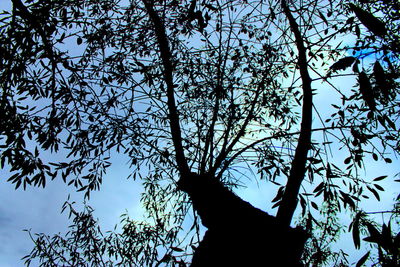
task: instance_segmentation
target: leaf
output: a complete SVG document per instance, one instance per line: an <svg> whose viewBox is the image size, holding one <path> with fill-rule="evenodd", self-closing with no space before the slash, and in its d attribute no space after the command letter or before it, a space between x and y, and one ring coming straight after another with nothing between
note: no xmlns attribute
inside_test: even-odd
<svg viewBox="0 0 400 267"><path fill-rule="evenodd" d="M374 185L378 190L383 191L384 191L384 188L377 184L374 184Z"/></svg>
<svg viewBox="0 0 400 267"><path fill-rule="evenodd" d="M352 65L356 59L355 57L349 56L350 57L345 57L339 60L330 67L330 70L333 72L340 70L344 70Z"/></svg>
<svg viewBox="0 0 400 267"><path fill-rule="evenodd" d="M180 248L171 246L170 248L174 251L179 252L183 252L184 250Z"/></svg>
<svg viewBox="0 0 400 267"><path fill-rule="evenodd" d="M359 73L359 67L358 66L360 62L361 61L357 60L356 61L353 65L352 71L355 73Z"/></svg>
<svg viewBox="0 0 400 267"><path fill-rule="evenodd" d="M306 211L306 200L304 198L302 194L299 195L300 204L302 208L302 214L304 215Z"/></svg>
<svg viewBox="0 0 400 267"><path fill-rule="evenodd" d="M384 101L390 100L389 99L390 97L389 84L387 81L387 76L383 68L379 62L380 61L376 61L374 65L373 72L376 83L376 84L384 99Z"/></svg>
<svg viewBox="0 0 400 267"><path fill-rule="evenodd" d="M76 191L79 192L86 190L88 186L84 186L80 188Z"/></svg>
<svg viewBox="0 0 400 267"><path fill-rule="evenodd" d="M380 197L378 192L374 189L368 186L367 185L367 189L372 192L378 201L380 201Z"/></svg>
<svg viewBox="0 0 400 267"><path fill-rule="evenodd" d="M281 203L281 201L276 202L274 205L273 205L271 209L275 209L274 208L279 206Z"/></svg>
<svg viewBox="0 0 400 267"><path fill-rule="evenodd" d="M311 202L312 207L317 210L319 210L319 209L318 205L314 202Z"/></svg>
<svg viewBox="0 0 400 267"><path fill-rule="evenodd" d="M21 179L17 180L17 181L15 185L15 189L18 189L20 186L22 182L22 180Z"/></svg>
<svg viewBox="0 0 400 267"><path fill-rule="evenodd" d="M360 213L356 213L358 214L356 215L352 225L352 235L354 244L356 249L359 249L360 247L360 230L359 232Z"/></svg>
<svg viewBox="0 0 400 267"><path fill-rule="evenodd" d="M318 10L318 13L320 17L327 26L329 25L329 24L326 18L320 10Z"/></svg>
<svg viewBox="0 0 400 267"><path fill-rule="evenodd" d="M393 244L391 232L391 227L389 222L389 225L383 224L382 228L381 239L380 245L387 251L391 251L390 250L393 246Z"/></svg>
<svg viewBox="0 0 400 267"><path fill-rule="evenodd" d="M373 181L380 181L388 177L387 175L383 175L385 176L380 176L373 179Z"/></svg>
<svg viewBox="0 0 400 267"><path fill-rule="evenodd" d="M370 252L368 251L363 257L362 256L358 262L357 261L356 267L360 267L365 263L369 256Z"/></svg>
<svg viewBox="0 0 400 267"><path fill-rule="evenodd" d="M383 37L387 34L387 31L384 23L380 20L367 11L364 10L351 3L349 5L351 10L352 10L363 25L370 31L374 34L378 36Z"/></svg>
<svg viewBox="0 0 400 267"><path fill-rule="evenodd" d="M381 237L381 235L379 231L370 223L367 223L367 227L370 235L371 236L364 239L365 240L369 242L378 243Z"/></svg>
<svg viewBox="0 0 400 267"><path fill-rule="evenodd" d="M385 119L381 116L377 116L377 118L379 122L382 126L386 128L386 123Z"/></svg>
<svg viewBox="0 0 400 267"><path fill-rule="evenodd" d="M386 163L392 163L392 159L388 158L386 158L384 159Z"/></svg>
<svg viewBox="0 0 400 267"><path fill-rule="evenodd" d="M106 77L102 77L102 81L106 84L109 84L109 82L107 78Z"/></svg>
<svg viewBox="0 0 400 267"><path fill-rule="evenodd" d="M383 117L389 125L393 130L396 130L396 126L394 122L391 120L390 119L387 115L384 115Z"/></svg>
<svg viewBox="0 0 400 267"><path fill-rule="evenodd" d="M278 191L275 197L272 201L272 203L273 203L280 200L282 198L284 191L284 186L281 186L278 190Z"/></svg>
<svg viewBox="0 0 400 267"><path fill-rule="evenodd" d="M358 78L360 92L362 96L362 97L370 109L371 111L375 110L376 106L375 100L372 87L369 79L366 73L364 72L360 72Z"/></svg>
<svg viewBox="0 0 400 267"><path fill-rule="evenodd" d="M211 10L214 11L218 11L218 8L217 8L210 4L205 4L205 8L206 7Z"/></svg>
<svg viewBox="0 0 400 267"><path fill-rule="evenodd" d="M313 193L319 192L320 191L324 188L325 184L326 183L322 182L313 190Z"/></svg>
<svg viewBox="0 0 400 267"><path fill-rule="evenodd" d="M349 194L342 192L344 191L339 190L340 193L343 201L345 204L345 208L347 203L353 210L355 210L355 204L353 200L350 196Z"/></svg>

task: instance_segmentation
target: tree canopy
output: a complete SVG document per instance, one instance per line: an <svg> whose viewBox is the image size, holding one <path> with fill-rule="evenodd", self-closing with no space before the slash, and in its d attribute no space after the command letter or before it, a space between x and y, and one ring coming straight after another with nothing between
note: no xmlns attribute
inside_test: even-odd
<svg viewBox="0 0 400 267"><path fill-rule="evenodd" d="M0 157L1 167L9 170L8 180L17 188L32 186L46 186L49 180L60 179L89 198L92 191L101 189L101 183L113 155L120 153L129 156L132 179L140 179L144 186L142 201L148 215L148 222L139 222L124 216L122 233L102 234L89 206L79 213L68 201L65 206L73 218L73 226L67 236L32 236L36 246L25 261L39 258L44 266L63 265L89 265L186 266L200 239L201 225L186 192L178 187L180 179L193 173L210 175L230 189L247 183L239 168L253 173L253 178L271 184L273 211L279 223L290 227L297 207L297 222L311 235L302 256L305 264L347 264L345 255L330 250L330 243L337 240L343 225L339 215L347 209L352 222L350 228L356 249L373 243L376 248L359 260L358 267L368 260L386 267L399 265L398 202L392 211L373 211L391 213L390 221L376 222L362 207L363 201L371 197L379 201L384 188L379 184L383 179L396 183L396 178L383 173L378 177L369 177L365 161L371 159L391 164L400 151L399 134L400 3L392 0L335 1L290 1L282 0L252 1L164 0L122 1L102 0L30 1L12 0L12 12L3 11L0 18L0 84L1 88ZM53 161L51 155L59 155L60 160Z"/></svg>

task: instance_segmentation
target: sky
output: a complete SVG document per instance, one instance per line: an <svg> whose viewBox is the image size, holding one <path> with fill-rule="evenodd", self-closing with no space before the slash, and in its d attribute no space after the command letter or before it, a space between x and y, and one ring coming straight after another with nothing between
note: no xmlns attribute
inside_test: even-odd
<svg viewBox="0 0 400 267"><path fill-rule="evenodd" d="M61 209L63 204L67 199L68 195L79 204L83 199L83 194L75 193L72 187L69 187L59 179L47 183L46 188L38 188L30 187L25 191L19 189L14 191L14 186L10 183L5 181L5 171L0 169L0 267L10 267L23 266L22 262L18 260L28 254L33 247L33 244L27 232L21 231L24 229L31 229L33 233L43 233L51 235L58 233L65 233L67 230L67 226L71 224L67 217L67 213L61 215ZM108 170L108 174L104 181L100 191L94 191L88 203L95 209L95 217L99 219L104 230L113 230L114 226L120 222L120 215L127 211L131 218L142 219L142 211L140 201L141 185L131 179L126 179L129 174L129 171L124 161L118 162L118 158L115 158L112 167ZM79 205L76 205L79 211Z"/></svg>
<svg viewBox="0 0 400 267"><path fill-rule="evenodd" d="M58 233L65 233L70 222L67 218L67 214L61 214L61 208L68 196L79 203L83 200L83 194L74 192L73 188L68 186L58 179L47 183L46 188L40 188L28 187L25 192L21 188L15 191L13 185L5 180L7 169L0 169L0 267L12 267L23 266L22 257L29 253L33 246L28 234L22 229L31 229L33 233L45 233L51 235ZM113 165L109 168L100 190L92 193L89 203L95 210L94 214L99 220L104 231L113 229L120 220L120 215L127 211L130 217L140 220L143 214L143 210L139 201L142 190L139 182L127 178L129 171L127 159L119 156L112 158ZM255 206L274 214L276 210L270 211L271 205L270 201L275 195L277 189L263 182L256 183L253 179L248 182L248 187L237 191L238 195ZM372 211L392 208L391 204L399 191L397 187L393 187L393 182L389 185L384 182L380 184L388 190L382 197L380 204L373 199L362 204ZM394 174L400 171L398 161L389 165L376 162L371 159L366 162L369 172L365 175L371 179L384 174ZM335 245L346 250L352 254L350 263L355 261L364 255L365 251L355 251L350 234L346 234L341 242ZM316 104L324 106L330 95L322 93L316 96ZM11 1L5 0L0 0L0 10L9 10ZM336 152L335 156L341 163L347 155L342 152ZM342 86L349 86L344 82Z"/></svg>

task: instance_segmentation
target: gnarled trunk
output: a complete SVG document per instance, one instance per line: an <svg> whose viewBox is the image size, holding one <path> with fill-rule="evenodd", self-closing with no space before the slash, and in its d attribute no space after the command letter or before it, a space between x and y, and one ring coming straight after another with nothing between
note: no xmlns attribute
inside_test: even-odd
<svg viewBox="0 0 400 267"><path fill-rule="evenodd" d="M192 174L181 178L178 184L180 189L188 194L192 201L194 208L198 213L204 226L208 228L203 239L194 254L191 267L204 266L302 266L300 259L307 238L305 232L299 228L283 227L279 225L276 218L257 208L237 196L214 177L207 175Z"/></svg>

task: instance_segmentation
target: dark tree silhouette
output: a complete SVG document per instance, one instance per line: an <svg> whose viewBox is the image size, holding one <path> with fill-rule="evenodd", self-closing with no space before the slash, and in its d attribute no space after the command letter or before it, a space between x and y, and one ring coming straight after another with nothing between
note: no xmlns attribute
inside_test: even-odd
<svg viewBox="0 0 400 267"><path fill-rule="evenodd" d="M190 196L194 208L200 216L203 225L208 229L194 254L191 266L258 266L269 265L302 266L300 259L306 239L306 233L300 228L292 229L279 222L276 218L254 207L241 199L230 191L212 176L192 174L179 180L178 187Z"/></svg>
<svg viewBox="0 0 400 267"><path fill-rule="evenodd" d="M391 163L389 156L399 153L399 98L398 3L394 1L294 1L280 0L258 1L202 1L148 0L123 2L98 0L30 1L12 0L12 11L3 13L0 22L0 84L2 91L0 110L1 166L11 171L8 178L16 187L45 186L48 179L61 178L89 198L92 191L100 189L102 179L115 153L129 155L133 179L141 178L145 191L142 199L150 221L139 223L125 216L123 234L112 233L104 238L89 208L80 214L67 202L73 221L72 230L65 237L40 235L34 240L36 246L25 259L27 263L38 257L44 266L65 265L86 265L100 266L119 265L158 266L162 264L184 266L189 262L194 266L287 266L320 265L334 262L347 264L344 255L330 250L329 244L337 239L341 224L338 220L341 211L348 208L352 219L350 227L356 248L361 247L360 234L370 233L366 240L378 244L378 256L367 254L358 262L359 267L368 259L383 264L398 264L399 240L393 237L390 223L383 224L381 233L371 218L372 214L362 209L362 199L372 195L379 200L383 175L372 180L360 173L366 157ZM244 182L236 167L243 167L255 173L255 179L263 179L278 187L275 194L265 193L278 209L274 217L235 195L234 188ZM330 90L326 110L314 99ZM351 76L353 89L342 88L340 81ZM296 228L291 226L299 202L301 210ZM344 160L332 157L340 148L348 154ZM194 216L190 230L183 227L192 211ZM58 161L48 160L52 154L66 156ZM206 228L202 239L200 223ZM398 215L398 209L389 212Z"/></svg>

